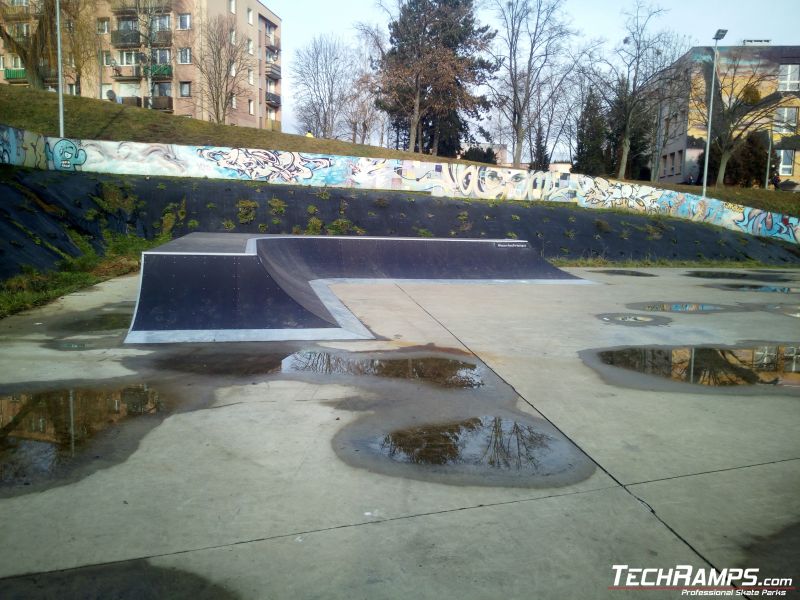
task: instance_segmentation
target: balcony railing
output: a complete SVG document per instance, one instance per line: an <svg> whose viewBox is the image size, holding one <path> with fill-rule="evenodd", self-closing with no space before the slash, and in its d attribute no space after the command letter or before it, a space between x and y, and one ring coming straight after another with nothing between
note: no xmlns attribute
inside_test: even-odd
<svg viewBox="0 0 800 600"><path fill-rule="evenodd" d="M14 69L10 69L6 68L8 69L4 69L4 75L5 79L11 81L15 81L26 80L26 71L24 68Z"/></svg>
<svg viewBox="0 0 800 600"><path fill-rule="evenodd" d="M172 46L172 32L168 30L161 30L152 32L152 46Z"/></svg>
<svg viewBox="0 0 800 600"><path fill-rule="evenodd" d="M122 80L138 80L142 78L142 70L140 66L123 65L125 66L118 66L112 67L112 78L119 81Z"/></svg>
<svg viewBox="0 0 800 600"><path fill-rule="evenodd" d="M171 79L172 77L172 66L164 64L157 64L149 66L149 69L152 79L158 80Z"/></svg>
<svg viewBox="0 0 800 600"><path fill-rule="evenodd" d="M8 21L28 20L37 17L40 13L39 7L34 7L27 5L7 5L3 13L3 17Z"/></svg>
<svg viewBox="0 0 800 600"><path fill-rule="evenodd" d="M276 35L267 35L265 41L265 47L275 50L280 50L280 37Z"/></svg>
<svg viewBox="0 0 800 600"><path fill-rule="evenodd" d="M138 48L141 44L141 37L139 31L135 30L115 30L111 32L111 42L114 47L125 48Z"/></svg>
<svg viewBox="0 0 800 600"><path fill-rule="evenodd" d="M142 11L164 13L172 11L172 0L148 0L141 3ZM111 10L116 14L136 14L137 12L135 0L111 0Z"/></svg>
<svg viewBox="0 0 800 600"><path fill-rule="evenodd" d="M271 79L277 80L281 79L281 67L274 63L268 63L266 67L266 76Z"/></svg>
<svg viewBox="0 0 800 600"><path fill-rule="evenodd" d="M265 100L268 105L275 107L280 107L281 101L280 95L266 91L265 96Z"/></svg>
<svg viewBox="0 0 800 600"><path fill-rule="evenodd" d="M123 105L141 107L142 105L141 98L137 96L129 96L120 98Z"/></svg>
<svg viewBox="0 0 800 600"><path fill-rule="evenodd" d="M170 96L156 96L151 99L149 98L145 98L145 106L148 107L152 106L152 109L156 110L171 111L173 110L173 98Z"/></svg>

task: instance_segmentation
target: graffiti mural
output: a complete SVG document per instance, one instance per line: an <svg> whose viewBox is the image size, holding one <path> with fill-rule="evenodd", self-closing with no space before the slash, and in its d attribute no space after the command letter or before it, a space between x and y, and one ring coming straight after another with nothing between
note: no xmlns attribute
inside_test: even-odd
<svg viewBox="0 0 800 600"><path fill-rule="evenodd" d="M329 155L273 150L141 143L59 139L0 125L0 162L36 168L121 174L232 179L283 184L423 192L436 196L498 200L502 199L575 203L584 208L618 209L670 216L714 225L751 235L774 238L795 244L800 243L800 218L644 185L620 182L577 174L563 174L498 167L408 160Z"/></svg>

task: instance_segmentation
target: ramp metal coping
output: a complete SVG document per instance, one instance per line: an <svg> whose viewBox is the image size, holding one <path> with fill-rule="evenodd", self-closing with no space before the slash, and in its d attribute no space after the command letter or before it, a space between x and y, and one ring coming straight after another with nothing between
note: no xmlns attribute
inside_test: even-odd
<svg viewBox="0 0 800 600"><path fill-rule="evenodd" d="M162 330L132 330L138 312L145 266L144 255L233 256L257 256L257 241L273 239L298 239L293 235L270 235L248 238L243 252L144 251L137 299L130 327L124 341L125 344L226 342L315 341L373 340L377 338L344 304L330 289L331 284L430 284L487 285L523 284L534 285L596 285L593 281L582 279L411 279L385 278L323 278L308 281L309 285L338 324L338 328L254 329ZM441 242L504 243L511 245L529 245L528 240L486 239L466 239L360 236L352 240L373 240ZM303 236L303 239L335 239L346 240L346 237L332 238L328 236Z"/></svg>

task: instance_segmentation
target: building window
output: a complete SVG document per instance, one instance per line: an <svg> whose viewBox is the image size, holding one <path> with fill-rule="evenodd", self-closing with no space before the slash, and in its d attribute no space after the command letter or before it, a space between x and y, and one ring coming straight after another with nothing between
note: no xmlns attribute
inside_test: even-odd
<svg viewBox="0 0 800 600"><path fill-rule="evenodd" d="M171 96L172 94L171 84L166 82L163 82L155 84L154 89L154 96Z"/></svg>
<svg viewBox="0 0 800 600"><path fill-rule="evenodd" d="M68 83L67 86L67 94L69 95L73 95L73 96L77 95L77 85L74 83Z"/></svg>
<svg viewBox="0 0 800 600"><path fill-rule="evenodd" d="M254 73L253 69L248 69L248 81L250 85L254 85Z"/></svg>
<svg viewBox="0 0 800 600"><path fill-rule="evenodd" d="M105 34L109 33L110 22L109 18L97 18L97 34Z"/></svg>
<svg viewBox="0 0 800 600"><path fill-rule="evenodd" d="M170 31L170 15L157 15L152 18L151 23L151 30L155 32L160 31Z"/></svg>
<svg viewBox="0 0 800 600"><path fill-rule="evenodd" d="M237 100L235 95L231 97L231 107L232 109L236 109L237 107Z"/></svg>
<svg viewBox="0 0 800 600"><path fill-rule="evenodd" d="M178 16L177 30L187 30L191 29L191 13L181 13Z"/></svg>
<svg viewBox="0 0 800 600"><path fill-rule="evenodd" d="M137 31L139 28L137 19L118 19L117 24L118 30L125 31Z"/></svg>
<svg viewBox="0 0 800 600"><path fill-rule="evenodd" d="M230 43L235 45L236 43L236 31L235 29L231 29L230 32Z"/></svg>
<svg viewBox="0 0 800 600"><path fill-rule="evenodd" d="M778 109L777 108L775 119L775 132L783 134L791 134L795 133L797 127L798 107L783 107Z"/></svg>
<svg viewBox="0 0 800 600"><path fill-rule="evenodd" d="M138 65L138 51L120 51L118 64L123 66L128 65Z"/></svg>
<svg viewBox="0 0 800 600"><path fill-rule="evenodd" d="M4 69L5 67L5 63L4 56L2 55L0 55L0 69Z"/></svg>
<svg viewBox="0 0 800 600"><path fill-rule="evenodd" d="M270 107L268 115L270 121L271 120L276 120L276 115L277 117L276 111Z"/></svg>
<svg viewBox="0 0 800 600"><path fill-rule="evenodd" d="M191 64L192 61L191 48L179 48L178 64Z"/></svg>
<svg viewBox="0 0 800 600"><path fill-rule="evenodd" d="M780 159L779 174L783 176L789 176L793 175L794 155L795 150L784 150L786 149L778 151Z"/></svg>
<svg viewBox="0 0 800 600"><path fill-rule="evenodd" d="M254 46L252 38L248 38L247 42L247 46L249 54L254 54Z"/></svg>
<svg viewBox="0 0 800 600"><path fill-rule="evenodd" d="M266 54L266 62L269 63L273 63L277 62L278 58L278 53L267 49Z"/></svg>
<svg viewBox="0 0 800 600"><path fill-rule="evenodd" d="M191 82L185 81L180 83L180 97L191 97Z"/></svg>
<svg viewBox="0 0 800 600"><path fill-rule="evenodd" d="M152 49L152 63L162 65L170 64L170 49L164 48L160 49Z"/></svg>
<svg viewBox="0 0 800 600"><path fill-rule="evenodd" d="M780 65L779 72L778 91L796 91L800 90L800 64L793 64L791 65Z"/></svg>
<svg viewBox="0 0 800 600"><path fill-rule="evenodd" d="M251 98L249 101L248 99L248 111L250 115L254 115L255 110L254 103L254 102Z"/></svg>
<svg viewBox="0 0 800 600"><path fill-rule="evenodd" d="M110 51L103 51L103 65L107 67L111 66L112 60L112 56Z"/></svg>
<svg viewBox="0 0 800 600"><path fill-rule="evenodd" d="M247 10L247 20L249 25L253 25L253 11L250 7Z"/></svg>
<svg viewBox="0 0 800 600"><path fill-rule="evenodd" d="M232 14L235 14L236 12L236 0L229 0L229 9Z"/></svg>

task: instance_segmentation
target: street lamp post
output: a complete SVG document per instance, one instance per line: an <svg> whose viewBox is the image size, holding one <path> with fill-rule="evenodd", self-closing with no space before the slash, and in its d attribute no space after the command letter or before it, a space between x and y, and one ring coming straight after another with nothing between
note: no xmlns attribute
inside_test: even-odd
<svg viewBox="0 0 800 600"><path fill-rule="evenodd" d="M771 168L771 162L772 144L773 132L771 126L768 131L768 142L767 163L764 182L764 189L767 191L769 182L769 176Z"/></svg>
<svg viewBox="0 0 800 600"><path fill-rule="evenodd" d="M727 33L727 29L718 29L714 37L714 49L713 64L711 76L711 86L709 98L707 137L705 153L702 196L705 200L706 195L708 167L709 160L712 125L713 106L715 82L716 78L717 54L717 42L725 37Z"/></svg>
<svg viewBox="0 0 800 600"><path fill-rule="evenodd" d="M56 0L56 23L57 35L58 87L59 130L59 137L64 139L64 117L63 94L63 82L62 59L61 29L60 12L60 0Z"/></svg>

